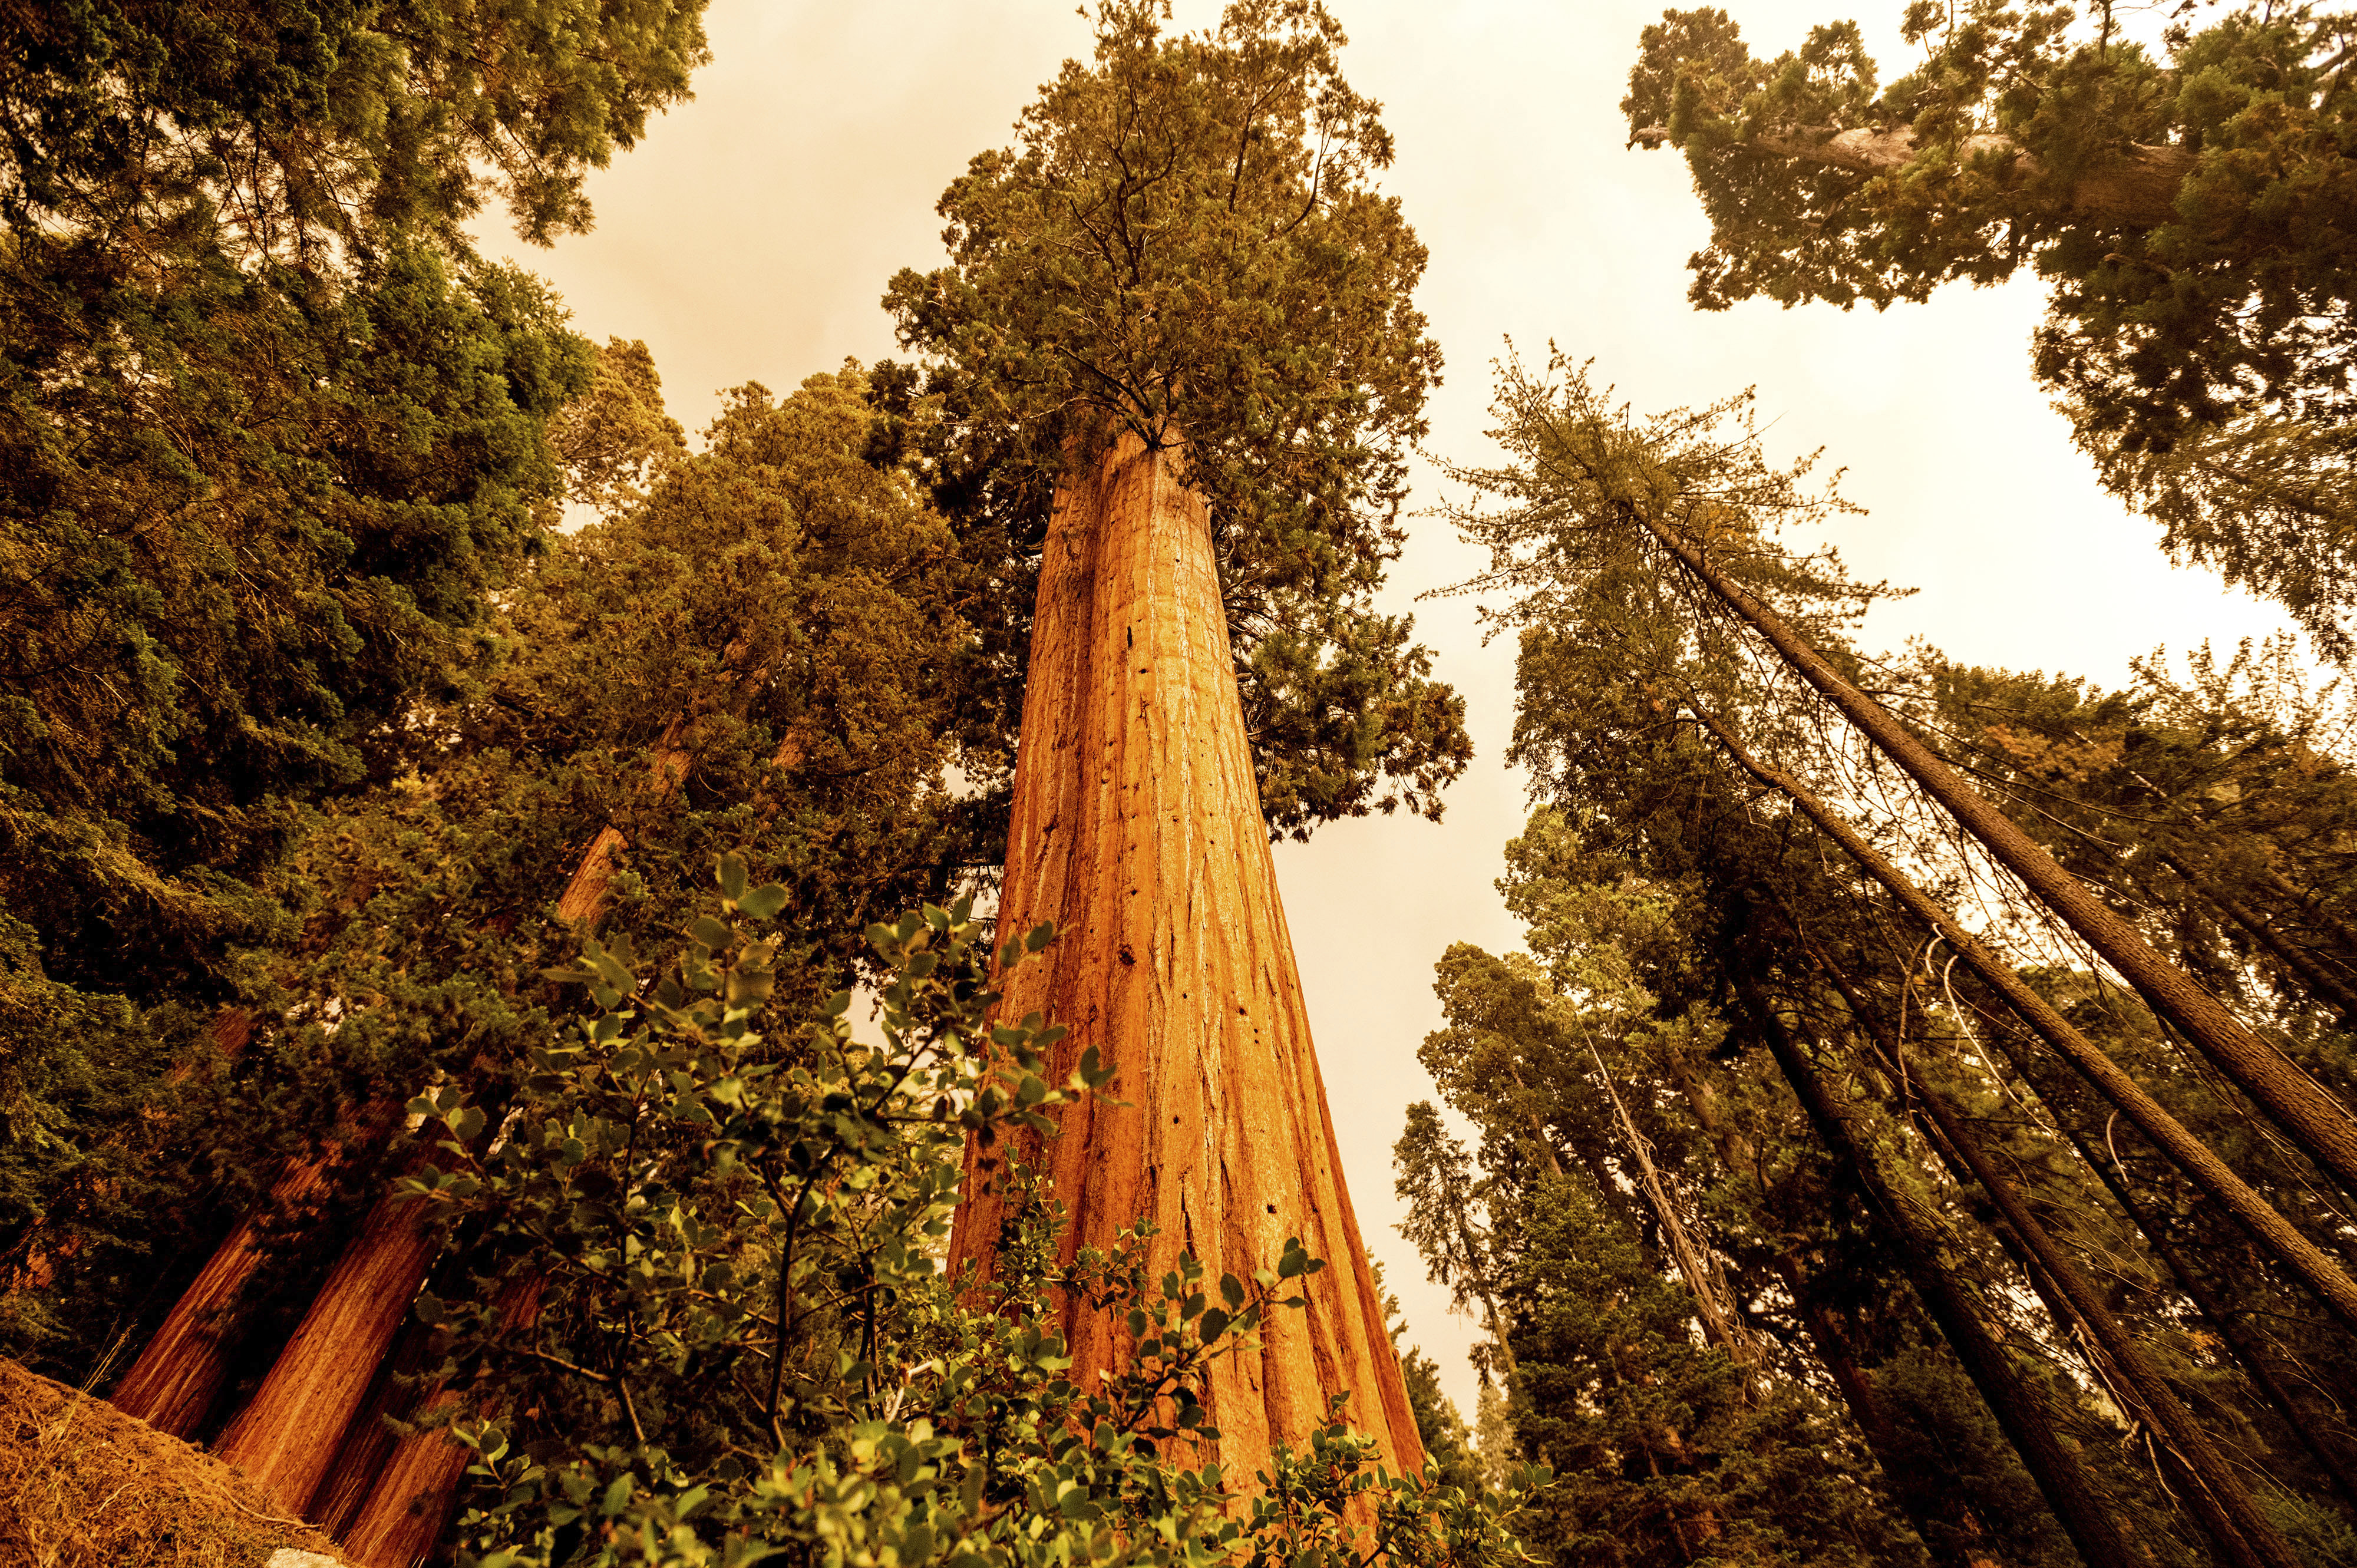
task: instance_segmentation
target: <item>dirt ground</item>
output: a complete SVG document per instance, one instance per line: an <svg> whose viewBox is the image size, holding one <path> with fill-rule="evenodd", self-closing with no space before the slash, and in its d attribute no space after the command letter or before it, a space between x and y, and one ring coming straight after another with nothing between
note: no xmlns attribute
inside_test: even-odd
<svg viewBox="0 0 2357 1568"><path fill-rule="evenodd" d="M325 1537L299 1521L281 1518L264 1494L234 1468L98 1401L0 1359L0 1568L261 1568L280 1548L328 1554L334 1550Z"/></svg>

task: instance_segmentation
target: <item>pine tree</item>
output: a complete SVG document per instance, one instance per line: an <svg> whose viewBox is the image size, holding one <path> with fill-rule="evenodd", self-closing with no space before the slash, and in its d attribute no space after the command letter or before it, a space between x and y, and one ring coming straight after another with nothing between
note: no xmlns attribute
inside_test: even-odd
<svg viewBox="0 0 2357 1568"><path fill-rule="evenodd" d="M1454 953L1442 969L1455 1031L1436 1056L1484 1071L1458 1102L1479 1120L1566 1136L1601 1125L1624 1149L1595 1192L1634 1197L1652 1273L1685 1283L1698 1336L1733 1347L1738 1337L1712 1327L1710 1274L1722 1266L1747 1329L1820 1364L1923 1544L1943 1561L1967 1561L2006 1535L2030 1558L2073 1548L2089 1562L2212 1551L2245 1563L2336 1551L2336 1436L2299 1432L2287 1359L2337 1366L2348 1330L2315 1308L2346 1287L2311 1175L2264 1133L2224 1075L2194 1070L2156 1015L2086 976L2018 971L1958 915L1987 864L1937 793L1884 752L1882 729L1924 727L2049 839L2101 820L2069 791L2073 775L2101 779L2117 749L2061 722L2072 707L2035 682L1953 671L1925 650L1917 674L1867 663L1842 627L1878 591L1847 582L1831 553L1802 554L1771 532L1816 511L1717 412L1633 422L1577 389L1560 403L1507 399L1505 439L1525 466L1477 478L1515 506L1467 520L1492 545L1523 639L1516 752L1561 807L1510 852L1509 904L1532 926L1530 959ZM2181 1244L2241 1223L2287 1267L2277 1275L2240 1239L2208 1260L2246 1268L2255 1300L2298 1299L2286 1331L2255 1335ZM2308 765L2268 790L2266 743L2247 747L2255 820L2330 800L2330 768ZM2166 1484L2105 1453L2104 1431L2176 1432L2156 1458ZM1923 1423L1974 1481L1922 1486ZM1877 725L1832 726L1868 680L1890 694ZM2071 1541L2006 1503L2033 1478ZM1558 1083L1586 1112L1531 1108L1512 1089ZM2281 1457L2255 1473L2222 1457L2256 1441ZM1859 1302L1853 1283L1866 1268L1906 1288ZM1596 1052L1586 1086L1539 1064ZM1995 697L2023 693L2023 721L2004 725ZM2004 754L2052 768L2033 778L2004 772Z"/></svg>
<svg viewBox="0 0 2357 1568"><path fill-rule="evenodd" d="M1909 5L1902 31L1922 58L1900 79L1881 85L1854 22L1814 27L1802 48L1770 59L1754 57L1724 10L1673 10L1644 32L1623 108L1634 142L1682 148L1712 224L1711 243L1693 258L1692 300L1706 309L1763 295L1785 304L1919 301L1952 279L1989 285L2029 264L2050 285L2049 319L2036 336L2037 378L2062 402L2106 486L2163 522L2167 547L2279 600L2341 657L2352 649L2342 622L2352 600L2347 477L2352 254L2341 224L2357 173L2350 158L2349 14L2314 5L2236 10L2198 28L2180 12L2168 22L2159 54L2121 36L2111 6L2007 8L1990 1L1961 6Z"/></svg>

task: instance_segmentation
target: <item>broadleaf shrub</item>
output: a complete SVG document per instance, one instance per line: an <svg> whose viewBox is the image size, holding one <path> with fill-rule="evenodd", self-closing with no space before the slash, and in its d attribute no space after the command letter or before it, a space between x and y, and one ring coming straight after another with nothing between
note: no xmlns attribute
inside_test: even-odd
<svg viewBox="0 0 2357 1568"><path fill-rule="evenodd" d="M948 1279L941 1268L968 1137L990 1143L1109 1084L1092 1052L1065 1083L1045 1080L1044 1050L1060 1033L1038 1016L992 1026L992 972L1028 961L1053 939L1044 927L994 948L965 899L867 930L888 980L877 995L880 1040L856 1036L851 993L836 993L791 1036L760 1030L785 898L723 860L717 911L697 918L674 965L648 975L625 940L587 941L578 966L550 976L586 987L592 1004L570 1035L539 1048L511 1104L479 1106L451 1087L428 1086L411 1104L440 1154L402 1185L460 1241L468 1301L420 1300L445 1351L431 1376L465 1390L450 1434L477 1453L459 1561L475 1568L801 1563L834 1565L1488 1563L1523 1560L1506 1524L1522 1493L1477 1493L1387 1471L1337 1396L1327 1425L1251 1477L1223 1474L1200 1391L1211 1361L1248 1349L1269 1313L1299 1308L1298 1282L1325 1266L1294 1241L1250 1280L1209 1281L1193 1257L1150 1280L1143 1221L1112 1249L1058 1262L1059 1210L1026 1172L1015 1176L1027 1197L990 1281ZM1050 1304L1061 1299L1122 1319L1135 1347L1126 1369L1092 1389L1076 1385Z"/></svg>

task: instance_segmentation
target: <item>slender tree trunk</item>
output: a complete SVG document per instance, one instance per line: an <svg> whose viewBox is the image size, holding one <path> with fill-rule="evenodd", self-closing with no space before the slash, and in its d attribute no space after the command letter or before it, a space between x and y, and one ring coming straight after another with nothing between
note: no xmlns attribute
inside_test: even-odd
<svg viewBox="0 0 2357 1568"><path fill-rule="evenodd" d="M1484 1309L1484 1322L1510 1391L1516 1386L1517 1368L1506 1330L1504 1316L1498 1305L1490 1267L1486 1240L1476 1228L1460 1197L1452 1192L1448 1200L1450 1218L1455 1224L1475 1283L1475 1294ZM1561 1176L1550 1150L1546 1155L1551 1175Z"/></svg>
<svg viewBox="0 0 2357 1568"><path fill-rule="evenodd" d="M1880 1468L1885 1487L1912 1524L1933 1561L1943 1568L1968 1568L1988 1561L1986 1528L1960 1493L1903 1452L1898 1429L1875 1390L1869 1373L1858 1365L1848 1341L1818 1295L1803 1260L1790 1248L1776 1259L1773 1266L1792 1295L1818 1359L1833 1379L1858 1430Z"/></svg>
<svg viewBox="0 0 2357 1568"><path fill-rule="evenodd" d="M2308 1451L2336 1487L2345 1509L2357 1512L2357 1474L2320 1430L2321 1417L2304 1410L2263 1346L2251 1337L2187 1262L2158 1223L2132 1195L2125 1172L2099 1155L2075 1120L2049 1086L2041 1085L2008 1036L2011 1031L2000 1027L1993 1036L1996 1050L2021 1079L2050 1107L2056 1125L2082 1162L2103 1184L2183 1294L2222 1342L2235 1363L2283 1420L2293 1439ZM1839 973L1820 957L1816 960L1831 975Z"/></svg>
<svg viewBox="0 0 2357 1568"><path fill-rule="evenodd" d="M222 1435L215 1450L274 1488L290 1508L302 1511L317 1490L323 1506L341 1509L358 1492L361 1519L404 1541L427 1515L445 1525L465 1469L436 1452L428 1458L361 1441L346 1451L342 1440L357 1421L371 1418L365 1406L390 1348L439 1251L439 1240L419 1233L391 1197L381 1200L358 1236L351 1240L253 1398ZM576 924L593 922L603 912L623 833L608 823L587 847L557 902L560 918ZM645 793L659 801L676 791L692 768L694 727L706 706L673 721L650 753ZM741 673L747 643L740 639L723 658L723 688L732 698L745 695L767 672ZM402 1520L393 1522L369 1512L386 1486L408 1486L401 1497ZM374 1470L381 1461L398 1472L388 1477L338 1475L335 1466L345 1462ZM798 751L791 735L780 747L779 761L789 764ZM422 1497L418 1489L438 1477L440 1496Z"/></svg>
<svg viewBox="0 0 2357 1568"><path fill-rule="evenodd" d="M2236 1321L2236 1315L2209 1288L2129 1188L2125 1174L2099 1156L2068 1119L2058 1113L2057 1120L2083 1164L2094 1171L2181 1292L2217 1335L2235 1362L2282 1420L2293 1440L2300 1444L2330 1479L2345 1510L2357 1514L2357 1477L2342 1451L2323 1434L2324 1415L2304 1409L2265 1347Z"/></svg>
<svg viewBox="0 0 2357 1568"><path fill-rule="evenodd" d="M1689 536L1640 508L1635 516L1714 596L1770 643L1783 659L2026 886L2039 900L2079 934L2205 1057L2284 1128L2295 1143L2357 1191L2357 1121L2348 1108L2150 946L2134 927L2102 902L1876 700L1851 683L1778 615L1717 569Z"/></svg>
<svg viewBox="0 0 2357 1568"><path fill-rule="evenodd" d="M1935 1221L1884 1179L1877 1161L1755 984L1745 976L1736 982L1744 1012L1762 1036L1835 1159L1850 1170L1898 1253L1910 1282L2089 1568L2129 1568L2136 1563L2115 1520L2072 1452L2061 1444L2046 1402L2020 1378L1970 1292L1940 1260L1944 1247Z"/></svg>
<svg viewBox="0 0 2357 1568"><path fill-rule="evenodd" d="M2126 1332L2099 1293L1986 1155L1977 1136L1940 1091L1907 1070L1902 1043L1886 1031L1839 971L1820 958L1852 1013L1914 1108L1919 1106L1935 1132L1933 1145L1960 1183L1977 1183L2004 1219L2026 1270L2049 1301L2059 1328L2076 1320L2109 1376L2106 1380L2162 1439L2163 1448L2180 1477L2180 1501L2190 1509L2222 1554L2239 1568L2299 1568L2298 1558L2252 1503L2238 1477L2219 1455L2208 1434L2183 1406L2142 1345Z"/></svg>
<svg viewBox="0 0 2357 1568"><path fill-rule="evenodd" d="M1898 1433L1864 1369L1858 1366L1846 1339L1813 1289L1806 1263L1796 1248L1786 1248L1771 1265L1789 1291L1819 1359L1833 1379L1859 1431L1882 1470L1886 1485L1942 1568L1969 1568L1979 1553L1962 1543L1985 1540L1987 1531L1958 1493L1940 1484L1900 1456ZM1665 1055L1664 1069L1727 1170L1737 1173L1752 1167L1757 1149L1749 1135L1721 1114L1717 1096L1684 1057L1674 1050Z"/></svg>
<svg viewBox="0 0 2357 1568"><path fill-rule="evenodd" d="M1650 1144L1636 1127L1599 1053L1590 1041L1589 1051L1639 1174L1639 1184L1668 1241L1676 1268L1693 1297L1707 1339L1726 1350L1746 1371L1747 1380L1761 1351L1752 1338L1732 1300L1721 1298L1723 1283L1705 1251L1695 1243L1651 1156Z"/></svg>
<svg viewBox="0 0 2357 1568"><path fill-rule="evenodd" d="M1697 718L1738 766L1760 782L1783 794L1914 917L1940 934L2030 1028L2115 1106L2201 1189L2225 1208L2266 1250L2310 1286L2343 1323L2357 1328L2357 1283L2141 1088L2118 1064L2085 1038L1998 957L1861 837L1846 821L1795 779L1760 762L1709 712L1690 703Z"/></svg>
<svg viewBox="0 0 2357 1568"><path fill-rule="evenodd" d="M1061 1249L1110 1248L1119 1229L1143 1217L1158 1226L1152 1273L1189 1250L1214 1278L1272 1265L1291 1236L1329 1265L1306 1283L1307 1312L1278 1311L1264 1326L1258 1355L1221 1359L1205 1390L1224 1471L1241 1479L1266 1466L1272 1443L1302 1444L1325 1420L1329 1396L1349 1390L1347 1412L1395 1469L1422 1467L1421 1444L1338 1158L1257 796L1205 512L1200 498L1177 483L1172 458L1125 434L1090 467L1061 482L1044 549L999 920L1007 936L1052 920L1061 940L1010 978L1001 1012L1011 1018L1039 1011L1072 1031L1053 1048L1050 1077L1061 1079L1092 1046L1116 1075L1110 1091L1127 1104L1091 1100L1064 1113L1058 1136L1016 1138L1014 1152L1047 1175L1070 1212ZM965 1193L952 1238L952 1269L974 1262L987 1276L1006 1215L1004 1146L968 1149ZM1079 1387L1125 1363L1132 1348L1118 1326L1067 1299L1062 1326Z"/></svg>

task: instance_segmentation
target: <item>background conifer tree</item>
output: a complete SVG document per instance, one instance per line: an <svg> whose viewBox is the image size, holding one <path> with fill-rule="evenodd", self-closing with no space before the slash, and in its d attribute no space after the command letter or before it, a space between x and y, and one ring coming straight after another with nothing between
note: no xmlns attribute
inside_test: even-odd
<svg viewBox="0 0 2357 1568"><path fill-rule="evenodd" d="M1694 303L1714 310L1749 297L1875 305L1921 300L1945 281L1992 284L2029 265L2050 285L2049 319L2036 335L2036 376L2059 397L2106 487L2163 523L2166 547L2283 603L2340 658L2352 648L2342 620L2356 597L2348 543L2352 254L2341 219L2357 190L2348 51L2357 18L2324 5L2172 13L2158 38L2131 39L2115 8L1921 3L1904 8L1903 37L1922 52L1903 75L1883 83L1854 23L1819 25L1797 50L1759 58L1725 9L1671 10L1644 32L1623 108L1633 142L1683 149L1713 229L1710 243L1692 259Z"/></svg>

